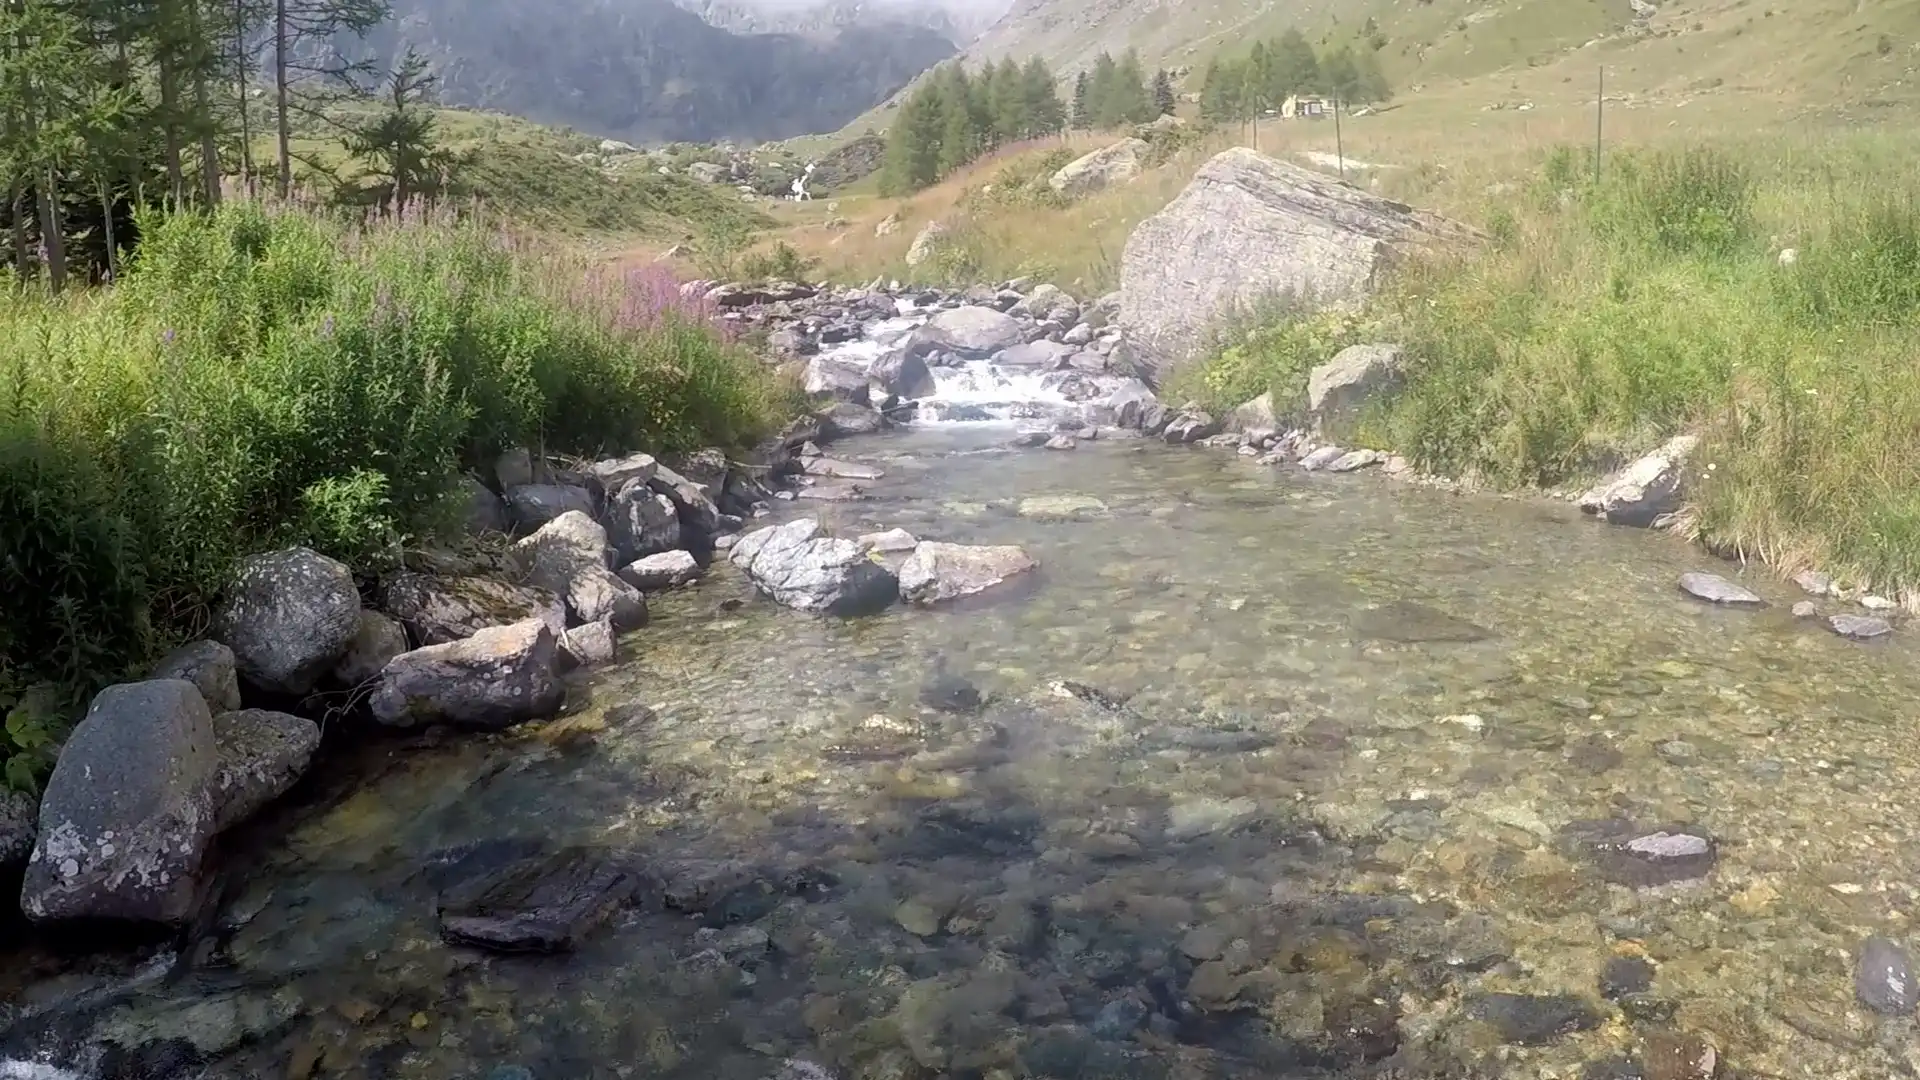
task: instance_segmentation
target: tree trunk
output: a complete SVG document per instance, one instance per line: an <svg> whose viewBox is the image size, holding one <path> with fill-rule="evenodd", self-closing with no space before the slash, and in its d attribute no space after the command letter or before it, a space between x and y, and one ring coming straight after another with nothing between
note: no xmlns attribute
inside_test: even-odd
<svg viewBox="0 0 1920 1080"><path fill-rule="evenodd" d="M117 240L114 225L114 208L113 187L109 174L103 172L100 179L100 196L103 215L103 225L106 265L106 280L110 283L117 281L119 267L116 248Z"/></svg>
<svg viewBox="0 0 1920 1080"><path fill-rule="evenodd" d="M209 75L211 45L204 36L200 10L202 0L187 0L189 16L190 38L196 50L193 67L196 120L200 130L200 150L202 162L202 185L207 205L216 207L220 200L221 173L214 119L207 83Z"/></svg>
<svg viewBox="0 0 1920 1080"><path fill-rule="evenodd" d="M275 55L276 111L278 162L278 192L283 199L291 194L291 172L288 55L291 44L288 19L287 0L275 0Z"/></svg>
<svg viewBox="0 0 1920 1080"><path fill-rule="evenodd" d="M47 166L42 171L38 195L42 241L45 251L50 291L56 294L64 290L66 274L64 243L59 211L57 179L53 167Z"/></svg>
<svg viewBox="0 0 1920 1080"><path fill-rule="evenodd" d="M27 210L21 186L16 180L10 187L9 202L12 247L14 267L17 276L22 282L30 277L30 255L26 222Z"/></svg>
<svg viewBox="0 0 1920 1080"><path fill-rule="evenodd" d="M174 52L177 43L173 31L163 24L157 46L158 74L161 102L160 112L165 144L165 162L171 199L175 208L184 204L184 180L182 164L177 85L177 67Z"/></svg>
<svg viewBox="0 0 1920 1080"><path fill-rule="evenodd" d="M254 171L251 142L250 97L250 69L246 49L247 22L245 8L246 0L234 0L234 39L236 72L239 88L238 112L240 127L240 153L241 187L249 198L256 195L253 179Z"/></svg>

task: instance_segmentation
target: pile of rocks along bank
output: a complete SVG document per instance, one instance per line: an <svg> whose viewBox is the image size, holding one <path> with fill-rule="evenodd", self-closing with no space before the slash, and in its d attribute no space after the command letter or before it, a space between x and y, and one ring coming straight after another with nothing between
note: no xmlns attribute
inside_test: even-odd
<svg viewBox="0 0 1920 1080"><path fill-rule="evenodd" d="M642 453L567 469L520 449L499 457L490 483L469 477L469 531L518 536L501 560L431 552L378 583L371 609L347 565L303 547L244 558L206 639L186 644L165 658L146 680L115 685L99 693L63 748L41 799L0 797L0 866L25 864L21 909L39 923L97 918L178 928L193 919L214 838L260 811L300 780L321 742L321 720L343 701L356 703L345 719L401 728L437 725L490 731L555 715L563 705L566 669L613 659L618 634L647 622L647 593L691 582L748 519L769 514L775 486L798 466L793 449L825 434L811 416L735 463L719 450L696 451L669 467Z"/></svg>

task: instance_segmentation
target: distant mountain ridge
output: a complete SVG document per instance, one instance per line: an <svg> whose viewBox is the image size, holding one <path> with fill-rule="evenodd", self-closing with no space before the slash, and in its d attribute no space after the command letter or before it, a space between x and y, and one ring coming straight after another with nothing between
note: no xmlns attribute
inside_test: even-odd
<svg viewBox="0 0 1920 1080"><path fill-rule="evenodd" d="M731 33L666 0L394 0L394 18L362 41L343 48L387 61L411 47L427 58L440 78L440 97L445 104L497 110L632 142L779 139L838 128L893 93L916 75L955 54L956 45L934 29L905 22L875 21L826 26L813 33Z"/></svg>
<svg viewBox="0 0 1920 1080"><path fill-rule="evenodd" d="M675 0L676 4L714 26L735 33L775 33L816 34L849 27L903 24L932 30L950 40L957 47L964 47L993 25L1011 4L1011 0L820 0L810 2L769 4L761 0Z"/></svg>

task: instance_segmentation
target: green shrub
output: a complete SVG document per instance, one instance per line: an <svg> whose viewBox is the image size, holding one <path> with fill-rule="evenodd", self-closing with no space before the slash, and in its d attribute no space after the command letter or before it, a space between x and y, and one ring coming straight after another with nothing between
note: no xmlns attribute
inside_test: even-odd
<svg viewBox="0 0 1920 1080"><path fill-rule="evenodd" d="M771 249L749 253L740 262L740 273L744 279L756 281L775 280L807 282L819 264L817 258L803 256L786 241L777 241Z"/></svg>
<svg viewBox="0 0 1920 1080"><path fill-rule="evenodd" d="M1673 253L1727 255L1750 243L1753 233L1754 178L1749 168L1729 152L1714 147L1698 146L1637 155L1625 154L1612 158L1589 205L1597 227L1604 234L1639 240Z"/></svg>
<svg viewBox="0 0 1920 1080"><path fill-rule="evenodd" d="M80 701L97 684L137 673L165 643L203 631L237 556L301 542L370 570L445 527L458 474L513 444L577 453L748 442L777 421L788 402L755 358L725 340L658 270L597 277L562 253L528 246L480 223L411 221L351 229L299 214L238 203L213 214L145 218L142 249L116 288L57 302L15 294L0 306L0 560L0 694L52 682Z"/></svg>

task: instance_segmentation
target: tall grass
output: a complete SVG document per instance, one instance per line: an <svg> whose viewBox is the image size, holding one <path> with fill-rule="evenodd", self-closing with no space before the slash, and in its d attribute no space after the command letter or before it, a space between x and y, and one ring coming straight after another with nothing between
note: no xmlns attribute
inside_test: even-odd
<svg viewBox="0 0 1920 1080"><path fill-rule="evenodd" d="M1368 332L1399 337L1410 347L1409 389L1365 421L1364 435L1439 472L1511 487L1581 483L1682 430L1704 434L1688 527L1715 548L1794 569L1815 564L1844 578L1890 590L1920 588L1920 284L1920 182L1873 137L1806 147L1782 142L1703 144L1612 155L1598 185L1583 150L1548 154L1533 183L1502 197L1485 217L1493 246L1473 257L1412 268L1360 320ZM1238 394L1265 385L1291 389L1303 361L1295 345L1325 333L1326 323L1296 320L1262 329L1191 377L1188 383Z"/></svg>
<svg viewBox="0 0 1920 1080"><path fill-rule="evenodd" d="M117 287L55 302L23 292L0 296L0 587L0 696L47 681L77 692L139 670L166 642L201 631L237 556L300 542L366 569L446 527L459 473L516 444L576 453L748 442L779 420L786 399L752 356L723 338L660 270L594 275L572 258L478 224L409 219L350 227L288 210L239 203L209 215L145 219L140 254Z"/></svg>

